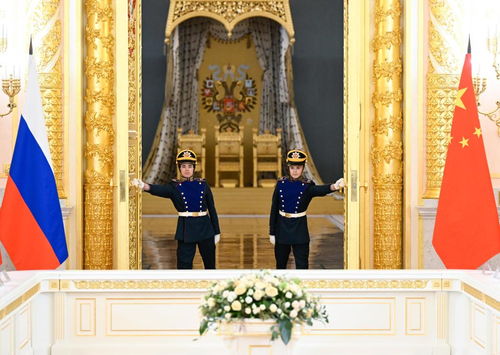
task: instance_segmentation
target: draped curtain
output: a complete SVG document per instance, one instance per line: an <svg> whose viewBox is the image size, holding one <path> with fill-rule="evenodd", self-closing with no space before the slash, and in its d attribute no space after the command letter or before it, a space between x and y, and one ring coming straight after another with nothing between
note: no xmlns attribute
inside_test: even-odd
<svg viewBox="0 0 500 355"><path fill-rule="evenodd" d="M196 75L202 60L209 34L222 40L228 40L227 33L224 27L216 21L204 18L196 18L182 23L175 29L172 44L168 49L167 72L163 109L153 144L144 168L144 180L150 183L165 183L175 176L175 158L177 151L177 129L181 127L183 132L190 130L197 132L199 124L198 80ZM293 100L293 84L290 55L290 45L286 31L274 21L263 18L252 18L239 23L232 33L231 39L236 40L249 33L253 38L259 62L264 71L259 130L262 134L265 130L275 133L277 128L282 128L282 150L285 152L290 149L296 148L305 150L310 155L304 174L307 178L322 183L306 144Z"/></svg>

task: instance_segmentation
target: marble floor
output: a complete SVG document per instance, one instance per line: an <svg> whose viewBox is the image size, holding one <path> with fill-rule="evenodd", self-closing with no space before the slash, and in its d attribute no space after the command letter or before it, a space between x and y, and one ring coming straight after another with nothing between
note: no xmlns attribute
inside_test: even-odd
<svg viewBox="0 0 500 355"><path fill-rule="evenodd" d="M275 267L273 246L268 242L268 215L219 215L219 221L222 233L221 240L217 247L217 269L271 269ZM173 239L173 235L177 221L177 215L143 215L143 269L176 269L176 248L177 242ZM311 269L343 269L344 252L343 247L343 232L334 224L331 215L309 215L308 222L311 237L309 262ZM194 262L194 269L203 269L201 258L197 251ZM289 261L289 268L295 268L292 254Z"/></svg>

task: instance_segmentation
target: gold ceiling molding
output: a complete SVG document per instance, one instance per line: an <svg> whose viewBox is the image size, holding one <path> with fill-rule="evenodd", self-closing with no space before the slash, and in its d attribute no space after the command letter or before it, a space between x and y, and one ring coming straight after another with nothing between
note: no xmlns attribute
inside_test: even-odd
<svg viewBox="0 0 500 355"><path fill-rule="evenodd" d="M235 1L231 0L222 1L218 0L172 0L170 4L165 33L165 42L169 43L174 29L181 23L189 19L197 17L209 17L223 24L227 31L230 38L233 30L238 23L248 18L255 17L266 17L279 23L286 29L292 44L294 41L294 31L289 3L289 0L239 0Z"/></svg>
<svg viewBox="0 0 500 355"><path fill-rule="evenodd" d="M374 267L378 269L399 269L403 267L402 260L402 244L403 180L402 167L403 161L402 110L402 70L401 49L402 37L400 21L401 17L401 5L400 0L377 0L375 4L375 31L372 43L374 60L373 67L374 92L372 96L372 100L375 110L375 116L372 123L372 146L370 158L373 168L373 174L372 178L374 189L373 215L374 219Z"/></svg>

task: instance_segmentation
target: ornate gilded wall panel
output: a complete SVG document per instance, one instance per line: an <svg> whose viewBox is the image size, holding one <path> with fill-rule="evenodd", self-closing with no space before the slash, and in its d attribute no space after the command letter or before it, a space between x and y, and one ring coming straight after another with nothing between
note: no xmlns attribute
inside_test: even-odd
<svg viewBox="0 0 500 355"><path fill-rule="evenodd" d="M402 75L401 44L402 38L400 22L401 14L401 5L400 0L377 0L375 6L375 33L372 45L374 52L373 75L375 87L372 99L375 109L375 115L372 127L373 146L371 152L371 160L373 167L374 205L374 267L381 269L393 269L402 268L402 185L403 180L402 171L403 148L402 135L402 92L401 85Z"/></svg>
<svg viewBox="0 0 500 355"><path fill-rule="evenodd" d="M115 101L114 48L115 50L113 0L85 0L86 25L85 34L86 55L84 64L85 80L85 101L86 105L85 118L86 141L85 146L85 158L86 164L84 189L85 193L84 210L84 269L111 269L113 265L113 192L112 186L114 155L113 149L114 139L113 121Z"/></svg>
<svg viewBox="0 0 500 355"><path fill-rule="evenodd" d="M451 0L430 0L429 5L429 17L428 32L429 49L427 83L427 110L426 133L426 190L424 194L424 198L438 198L443 174L447 150L448 138L451 128L451 120L453 116L454 102L459 81L459 74L465 46L465 38L460 25L460 20L463 10L461 1Z"/></svg>
<svg viewBox="0 0 500 355"><path fill-rule="evenodd" d="M43 110L45 115L50 150L55 177L60 198L66 198L64 179L64 135L63 98L62 35L63 0L38 0L31 17L33 25L33 49L37 61Z"/></svg>
<svg viewBox="0 0 500 355"><path fill-rule="evenodd" d="M289 4L289 0L228 0L224 1L216 0L171 0L165 33L167 43L175 27L185 20L196 17L210 17L222 23L230 34L238 22L250 17L266 17L274 20L282 25L287 31L293 43L294 37L294 33Z"/></svg>
<svg viewBox="0 0 500 355"><path fill-rule="evenodd" d="M141 0L129 0L128 27L128 32L129 60L128 64L129 98L128 116L129 126L129 173L131 178L142 176L141 147L141 99L142 95L141 84L141 46L136 45L141 43ZM142 266L142 258L141 254L142 248L141 242L142 234L141 228L142 212L142 200L139 190L131 186L129 189L129 269L140 269Z"/></svg>

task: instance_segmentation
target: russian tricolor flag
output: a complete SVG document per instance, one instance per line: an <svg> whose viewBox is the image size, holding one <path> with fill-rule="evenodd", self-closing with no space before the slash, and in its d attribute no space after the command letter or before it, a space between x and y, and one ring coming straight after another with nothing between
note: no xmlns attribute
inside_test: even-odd
<svg viewBox="0 0 500 355"><path fill-rule="evenodd" d="M57 267L67 259L68 255L62 216L50 154L46 129L34 56L30 55L27 89L25 104L20 120L10 171L0 212L0 240L3 244L17 270L52 269Z"/></svg>

